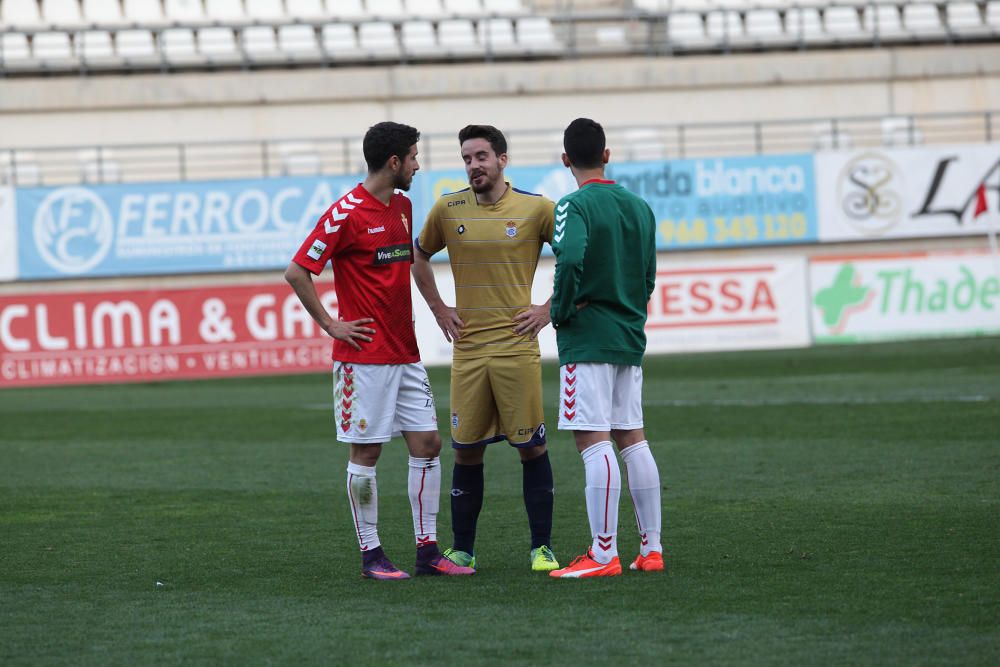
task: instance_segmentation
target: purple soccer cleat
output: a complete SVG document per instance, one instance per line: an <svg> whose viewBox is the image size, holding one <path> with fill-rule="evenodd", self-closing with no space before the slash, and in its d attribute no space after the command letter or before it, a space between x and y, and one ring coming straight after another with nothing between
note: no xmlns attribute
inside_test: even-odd
<svg viewBox="0 0 1000 667"><path fill-rule="evenodd" d="M400 570L383 554L373 555L367 559L363 563L361 574L363 577L378 580L401 580L408 579L409 575L404 571Z"/></svg>

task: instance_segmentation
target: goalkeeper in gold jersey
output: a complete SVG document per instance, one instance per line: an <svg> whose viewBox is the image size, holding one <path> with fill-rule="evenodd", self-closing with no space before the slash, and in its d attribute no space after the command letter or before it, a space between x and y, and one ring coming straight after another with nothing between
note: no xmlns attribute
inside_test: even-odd
<svg viewBox="0 0 1000 667"><path fill-rule="evenodd" d="M470 188L442 196L432 208L418 240L413 273L417 285L447 339L453 342L451 393L451 431L455 457L451 495L454 546L444 554L459 566L476 567L474 543L484 492L484 457L486 445L504 440L517 449L522 462L524 499L531 535L530 564L533 571L551 571L560 567L550 549L553 503L553 474L546 448L538 332L550 322L549 304L532 305L531 287L543 242L552 243L555 204L547 198L511 187L502 174L508 162L506 138L495 126L471 125L460 130L458 137ZM447 247L456 290L456 308L443 303L428 258Z"/></svg>

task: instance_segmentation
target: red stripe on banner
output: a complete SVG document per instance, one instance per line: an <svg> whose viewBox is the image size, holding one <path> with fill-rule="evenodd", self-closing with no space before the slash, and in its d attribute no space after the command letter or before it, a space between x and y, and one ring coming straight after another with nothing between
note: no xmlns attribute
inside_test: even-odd
<svg viewBox="0 0 1000 667"><path fill-rule="evenodd" d="M726 267L698 268L694 267L668 270L657 271L656 276L662 276L716 274L745 273L751 273L774 272L776 268L772 265L761 265L763 266L741 267Z"/></svg>

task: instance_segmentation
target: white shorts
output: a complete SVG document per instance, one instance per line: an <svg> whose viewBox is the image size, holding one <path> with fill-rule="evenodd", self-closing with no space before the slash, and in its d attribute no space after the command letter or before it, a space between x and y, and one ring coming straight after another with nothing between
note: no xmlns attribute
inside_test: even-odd
<svg viewBox="0 0 1000 667"><path fill-rule="evenodd" d="M334 363L334 412L338 440L346 443L369 444L383 443L405 431L437 431L437 421L434 400L426 371L421 363L389 365L361 364L339 361Z"/></svg>
<svg viewBox="0 0 1000 667"><path fill-rule="evenodd" d="M642 398L642 370L640 366L620 365L601 363L577 363L563 365L560 369L560 406L558 428L562 430L602 431L639 429L643 427Z"/></svg>

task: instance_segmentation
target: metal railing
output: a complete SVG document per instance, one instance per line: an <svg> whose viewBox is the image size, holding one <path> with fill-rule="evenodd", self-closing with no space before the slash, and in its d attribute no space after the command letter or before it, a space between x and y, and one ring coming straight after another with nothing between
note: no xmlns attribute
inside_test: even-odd
<svg viewBox="0 0 1000 667"><path fill-rule="evenodd" d="M0 182L25 187L85 183L119 183L355 174L365 172L360 137L313 137L276 140L68 146L0 149ZM774 120L750 122L666 124L607 127L608 143L615 160L635 161L783 153L798 153L868 147L893 147L951 143L984 143L1000 139L1000 110L987 112ZM523 166L557 164L561 152L562 128L510 131L508 135L512 164ZM461 169L456 134L423 134L420 146L420 158L423 169Z"/></svg>

